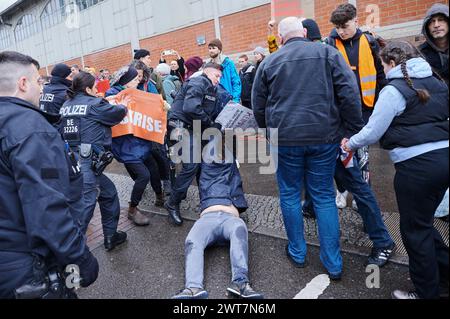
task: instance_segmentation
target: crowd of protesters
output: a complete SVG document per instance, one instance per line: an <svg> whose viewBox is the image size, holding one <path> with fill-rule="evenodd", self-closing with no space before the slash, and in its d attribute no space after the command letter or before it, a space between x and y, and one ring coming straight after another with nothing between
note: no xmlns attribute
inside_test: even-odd
<svg viewBox="0 0 450 319"><path fill-rule="evenodd" d="M195 123L200 122L201 133L208 129L224 129L215 119L231 100L251 109L260 128L277 129L277 137L266 135L277 166L280 205L288 240L285 254L295 268L307 267L307 247L304 235L304 217L316 218L319 232L320 258L331 280L338 281L343 277L338 209L347 207L347 194L352 193L354 209L361 215L365 231L374 245L366 264L384 267L397 248L384 222L379 205L370 183L369 146L379 141L382 148L388 150L396 171L394 185L400 217L400 233L409 257L409 269L414 291L393 291L394 299L434 299L448 296L448 248L433 225L435 216L448 221L448 25L449 7L442 4L432 5L423 22L424 43L417 48L407 41L386 41L375 34L359 28L356 8L351 4L342 4L332 12L330 20L335 29L324 39L315 20L290 17L278 23L278 38L274 35L275 21L268 22L267 49L259 46L238 58L237 65L225 54L222 41L216 38L208 43L208 59L196 56L185 59L175 50L162 50L157 66L153 68L150 50L135 50L133 61L113 73L109 70L57 64L47 80L38 75L39 64L33 59L16 52L0 52L0 186L8 192L0 192L0 298L55 297L51 291L43 289L40 295L31 293L53 268L60 272L68 264L80 265L81 286L87 287L96 280L99 269L97 261L86 246L86 233L98 201L101 213L105 248L109 252L127 240L127 233L118 230L120 207L116 186L102 171L113 158L124 165L134 183L129 202L128 217L136 226L148 226L151 220L138 208L148 184L155 193L155 206L166 208L171 223L183 226L180 205L195 178L199 187L201 215L186 239L186 285L173 299L200 299L209 297L203 282L203 250L211 244L229 242L233 278L227 291L237 297L249 299L264 298L250 286L248 271L248 231L240 215L248 208L237 163L193 161L195 150L210 147L211 143L196 143ZM128 89L162 96L167 117L167 133L163 144L130 135L112 137L111 128L127 117L126 99L117 104L116 97ZM190 141L183 151L190 154L177 171L170 150L187 135ZM71 290L64 290L57 298L76 298ZM36 264L45 264L37 277ZM106 83L104 92L97 91ZM224 149L233 156L233 149Z"/></svg>

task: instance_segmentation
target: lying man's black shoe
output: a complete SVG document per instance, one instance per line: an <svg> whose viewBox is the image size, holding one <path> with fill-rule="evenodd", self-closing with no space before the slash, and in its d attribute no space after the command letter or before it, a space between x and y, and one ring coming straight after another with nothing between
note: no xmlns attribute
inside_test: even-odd
<svg viewBox="0 0 450 319"><path fill-rule="evenodd" d="M206 290L198 288L187 288L170 298L173 299L182 300L195 299L206 299L208 298L208 294Z"/></svg>
<svg viewBox="0 0 450 319"><path fill-rule="evenodd" d="M114 235L110 236L106 236L104 242L105 249L108 251L110 251L112 250L119 245L125 242L127 238L127 234L126 233L121 231L117 231Z"/></svg>
<svg viewBox="0 0 450 319"><path fill-rule="evenodd" d="M264 299L264 296L260 293L255 292L249 283L242 283L232 282L230 286L227 288L227 292L233 296L245 299Z"/></svg>
<svg viewBox="0 0 450 319"><path fill-rule="evenodd" d="M164 208L168 211L169 217L169 218L175 225L180 226L183 224L183 220L181 217L179 206L177 207L175 207L169 204L169 202L167 202L164 204Z"/></svg>

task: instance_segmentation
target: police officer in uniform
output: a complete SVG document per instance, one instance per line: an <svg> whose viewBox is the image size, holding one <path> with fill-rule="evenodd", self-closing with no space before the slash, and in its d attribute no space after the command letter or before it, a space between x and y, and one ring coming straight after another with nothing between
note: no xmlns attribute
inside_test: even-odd
<svg viewBox="0 0 450 319"><path fill-rule="evenodd" d="M189 134L189 138L190 156L189 161L182 162L182 169L172 186L172 191L169 200L164 204L167 210L171 221L178 226L182 225L183 221L180 214L180 202L186 198L188 189L197 174L200 165L201 159L195 159L194 153L198 154L198 150L201 146L196 142L201 138L201 134L206 128L215 127L221 129L220 124L213 122L221 110L220 106L223 107L218 101L218 88L223 70L222 66L215 63L207 63L204 68L203 75L192 78L184 85L176 97L169 113L168 126L169 142L172 146L181 140L179 133L173 134L174 130L186 130ZM194 121L201 123L201 132L194 132Z"/></svg>
<svg viewBox="0 0 450 319"><path fill-rule="evenodd" d="M64 298L77 296L64 283L63 277L68 265L77 265L81 279L80 286L87 287L96 280L98 273L98 263L86 244L86 238L74 221L68 200L71 187L69 175L69 170L77 170L68 158L61 135L50 123L59 119L39 110L39 101L42 82L38 72L39 64L32 58L16 52L1 52L0 57L0 250L0 298Z"/></svg>
<svg viewBox="0 0 450 319"><path fill-rule="evenodd" d="M66 78L72 73L70 67L64 64L58 64L52 69L50 83L44 86L43 93L41 97L40 104L40 109L45 112L52 114L59 114L60 109L64 103L67 99L67 92L71 86L72 82Z"/></svg>
<svg viewBox="0 0 450 319"><path fill-rule="evenodd" d="M72 86L68 93L69 99L65 102L60 111L62 119L61 128L63 136L75 153L79 155L83 180L84 209L81 217L82 231L85 233L93 215L98 195L98 200L102 217L105 249L109 251L126 241L127 234L117 230L120 213L120 206L116 188L110 179L104 175L103 171L113 158L111 151L112 136L111 127L120 123L127 114L127 108L122 105L111 105L107 100L95 97L97 93L95 77L85 72L81 72L73 78Z"/></svg>

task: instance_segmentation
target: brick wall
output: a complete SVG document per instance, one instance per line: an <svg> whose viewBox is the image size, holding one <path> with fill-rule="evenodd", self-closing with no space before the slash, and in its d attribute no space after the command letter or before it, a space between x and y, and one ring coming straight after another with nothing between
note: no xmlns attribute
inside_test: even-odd
<svg viewBox="0 0 450 319"><path fill-rule="evenodd" d="M367 17L370 13L366 13L366 9L369 4L374 4L379 6L380 10L380 25L385 26L417 20L423 19L428 9L435 3L444 3L448 5L449 1L425 0L358 0L357 4L359 23L361 25L365 25ZM349 2L340 0L339 1L317 0L315 2L315 16L318 23L324 36L328 36L333 27L329 21L332 12L339 4Z"/></svg>
<svg viewBox="0 0 450 319"><path fill-rule="evenodd" d="M270 5L265 5L253 9L222 17L220 20L221 26L221 34L224 47L224 54L230 54L251 51L257 46L267 47L267 24L271 17Z"/></svg>
<svg viewBox="0 0 450 319"><path fill-rule="evenodd" d="M100 70L105 68L111 70L111 72L118 70L122 66L127 64L131 61L132 57L131 52L131 44L127 44L121 46L98 52L84 56L85 65L87 66L94 67L98 73ZM70 66L75 64L82 68L81 58L78 58L63 62ZM53 65L48 67L50 73L52 71ZM42 72L46 72L43 68Z"/></svg>
<svg viewBox="0 0 450 319"><path fill-rule="evenodd" d="M271 16L271 5L268 4L219 18L220 19L221 35L225 54L235 56L242 52L250 52L257 46L266 47L267 24ZM207 45L198 46L196 40L199 35L205 36L207 43L215 37L214 20L206 22L145 39L140 41L140 47L151 50L154 67L158 63L161 51L167 49L176 49L185 59L197 55L203 58L208 58L208 49ZM425 0L358 0L358 8L361 25L365 24L368 13L364 12L368 4L376 4L380 6L381 26L417 20L422 19L429 7L434 3L439 2L448 4L448 1ZM98 71L103 68L108 68L113 72L131 60L131 48L129 43L115 48L85 56L85 64L94 67ZM333 27L329 21L331 13L339 4L349 2L342 0L333 1L323 0L315 0L315 18L321 28L323 36L327 36ZM81 64L80 58L65 62L69 64ZM41 72L46 73L44 68Z"/></svg>
<svg viewBox="0 0 450 319"><path fill-rule="evenodd" d="M358 0L358 8L360 23L364 24L369 13L365 13L367 5L372 4L377 4L380 9L380 20L381 26L383 26L417 20L422 20L430 7L435 3L444 3L448 4L448 1L426 0L380 0L376 1L372 0Z"/></svg>
<svg viewBox="0 0 450 319"><path fill-rule="evenodd" d="M213 21L206 22L168 33L145 39L140 41L140 47L151 51L152 64L155 66L159 63L160 54L162 50L171 49L177 50L179 54L186 59L193 56L205 57L208 53L207 45L197 46L197 36L204 35L207 42L215 38L214 23Z"/></svg>
<svg viewBox="0 0 450 319"><path fill-rule="evenodd" d="M331 14L336 8L340 4L349 2L347 1L337 1L319 0L315 0L315 19L319 26L321 30L322 36L324 37L328 36L331 31L333 27L331 23L329 22Z"/></svg>

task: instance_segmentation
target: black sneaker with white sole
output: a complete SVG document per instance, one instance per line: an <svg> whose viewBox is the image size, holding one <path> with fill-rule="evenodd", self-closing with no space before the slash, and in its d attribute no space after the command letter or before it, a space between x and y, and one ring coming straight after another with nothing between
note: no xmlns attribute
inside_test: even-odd
<svg viewBox="0 0 450 319"><path fill-rule="evenodd" d="M406 300L409 299L411 300L416 299L420 299L420 298L417 293L413 291L410 291L394 290L391 295L393 300L394 299Z"/></svg>
<svg viewBox="0 0 450 319"><path fill-rule="evenodd" d="M187 300L194 299L192 300L201 299L207 299L208 297L208 293L206 290L198 288L186 288L171 298L171 299L180 300Z"/></svg>
<svg viewBox="0 0 450 319"><path fill-rule="evenodd" d="M368 259L368 265L377 265L378 267L382 267L389 261L396 246L394 242L391 246L384 248L373 248L371 253Z"/></svg>
<svg viewBox="0 0 450 319"><path fill-rule="evenodd" d="M227 288L227 292L236 297L237 297L245 299L264 299L264 296L260 293L255 292L249 283L242 283L232 282L230 286Z"/></svg>

